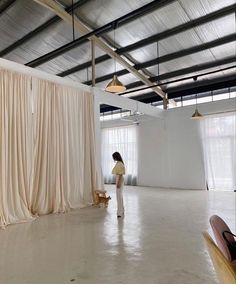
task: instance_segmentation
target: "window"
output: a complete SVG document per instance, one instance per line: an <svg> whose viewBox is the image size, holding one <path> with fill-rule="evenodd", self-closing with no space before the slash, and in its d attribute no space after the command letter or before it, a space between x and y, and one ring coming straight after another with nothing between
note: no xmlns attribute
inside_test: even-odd
<svg viewBox="0 0 236 284"><path fill-rule="evenodd" d="M205 118L201 123L202 136L203 142L203 146L205 162L206 176L209 189L224 190L236 190L236 122L236 117L234 113L230 113L229 115L225 114L226 115L210 116Z"/></svg>
<svg viewBox="0 0 236 284"><path fill-rule="evenodd" d="M137 126L125 126L127 127L122 127L108 128L102 129L101 142L102 163L102 167L104 178L104 183L115 183L115 176L111 174L112 170L114 166L114 162L112 158L112 154L117 151L120 152L126 167L125 184L136 185L137 173Z"/></svg>

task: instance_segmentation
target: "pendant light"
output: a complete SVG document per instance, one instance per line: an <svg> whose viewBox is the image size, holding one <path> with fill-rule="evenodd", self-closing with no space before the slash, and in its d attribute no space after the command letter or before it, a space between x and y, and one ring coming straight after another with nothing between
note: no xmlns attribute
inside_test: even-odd
<svg viewBox="0 0 236 284"><path fill-rule="evenodd" d="M196 108L194 113L191 118L191 119L198 120L203 118L203 115L198 111L197 106L197 94L195 95L196 101Z"/></svg>
<svg viewBox="0 0 236 284"><path fill-rule="evenodd" d="M118 78L117 75L113 75L113 77L112 81L109 82L105 90L108 92L115 93L117 93L122 92L126 90L126 88Z"/></svg>
<svg viewBox="0 0 236 284"><path fill-rule="evenodd" d="M114 74L113 77L112 81L109 82L105 89L105 91L113 93L118 93L122 92L126 90L126 88L118 78L116 74ZM113 73L116 73L116 61L114 58L114 66L115 72ZM114 26L114 43L113 43L115 47L115 30L116 26Z"/></svg>

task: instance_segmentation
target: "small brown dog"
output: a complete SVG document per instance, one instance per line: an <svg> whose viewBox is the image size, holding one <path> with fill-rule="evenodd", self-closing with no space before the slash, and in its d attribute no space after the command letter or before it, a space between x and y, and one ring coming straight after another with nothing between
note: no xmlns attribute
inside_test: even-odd
<svg viewBox="0 0 236 284"><path fill-rule="evenodd" d="M97 190L96 192L95 190L95 204L93 205L98 205L100 208L100 204L104 204L105 207L107 207L110 199L112 198L109 196L107 197L105 193L107 193L102 191Z"/></svg>

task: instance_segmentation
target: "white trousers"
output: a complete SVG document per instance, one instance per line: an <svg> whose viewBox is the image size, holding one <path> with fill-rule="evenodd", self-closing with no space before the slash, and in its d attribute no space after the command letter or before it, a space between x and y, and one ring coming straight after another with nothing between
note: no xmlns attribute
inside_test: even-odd
<svg viewBox="0 0 236 284"><path fill-rule="evenodd" d="M122 184L120 188L116 188L116 192L117 204L117 216L123 216L124 214L123 196L123 190L124 184L122 181Z"/></svg>

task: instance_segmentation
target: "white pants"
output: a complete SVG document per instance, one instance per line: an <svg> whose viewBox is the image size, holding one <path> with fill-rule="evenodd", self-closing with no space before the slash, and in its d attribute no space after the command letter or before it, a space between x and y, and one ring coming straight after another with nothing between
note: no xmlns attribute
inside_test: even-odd
<svg viewBox="0 0 236 284"><path fill-rule="evenodd" d="M123 191L124 183L123 181L120 188L116 188L117 205L117 216L123 216L124 214L123 196Z"/></svg>

